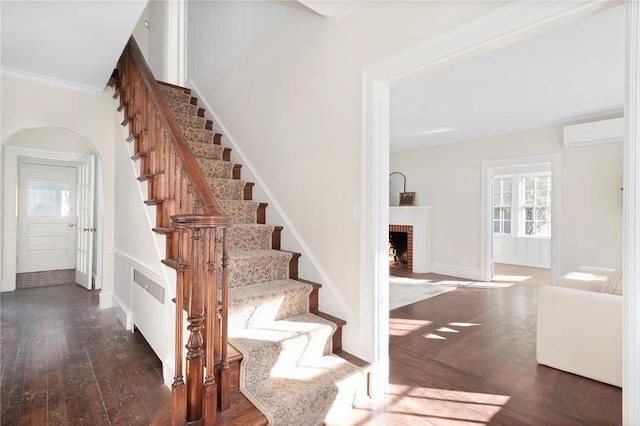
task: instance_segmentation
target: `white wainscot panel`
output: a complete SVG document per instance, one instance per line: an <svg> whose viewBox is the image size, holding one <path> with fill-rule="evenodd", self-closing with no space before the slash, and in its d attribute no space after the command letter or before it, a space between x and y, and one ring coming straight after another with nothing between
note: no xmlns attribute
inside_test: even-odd
<svg viewBox="0 0 640 426"><path fill-rule="evenodd" d="M494 235L493 242L493 256L494 262L499 263L518 265L543 268L551 268L551 240L547 238L519 237L508 235Z"/></svg>
<svg viewBox="0 0 640 426"><path fill-rule="evenodd" d="M164 287L155 280L151 279L148 275L134 268L133 281L131 285L132 293L132 309L133 323L139 330L153 349L160 359L164 359L166 352L167 339L166 338L166 327L165 308L163 303L164 299Z"/></svg>

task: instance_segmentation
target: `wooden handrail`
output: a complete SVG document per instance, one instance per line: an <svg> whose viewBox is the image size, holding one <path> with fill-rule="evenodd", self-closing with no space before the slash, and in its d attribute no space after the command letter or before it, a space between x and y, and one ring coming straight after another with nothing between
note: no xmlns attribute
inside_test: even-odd
<svg viewBox="0 0 640 426"><path fill-rule="evenodd" d="M230 374L227 356L228 302L228 229L232 222L231 217L223 214L219 204L186 140L172 111L165 102L161 91L135 41L131 37L118 63L118 88L121 98L120 110L124 109L125 119L122 124L129 126L130 136L127 140L135 142L135 158L140 160L140 180L147 180L148 199L144 203L157 206L156 230L167 235L166 258L163 263L176 268L175 369L172 391L171 423L175 425L196 424L215 426L217 411L229 408ZM222 256L216 248L218 229L222 238ZM183 311L187 312L187 326L183 320ZM218 301L218 290L222 297Z"/></svg>
<svg viewBox="0 0 640 426"><path fill-rule="evenodd" d="M159 85L154 77L135 40L132 35L127 45L127 49L129 49L136 66L153 102L160 114L160 118L170 131L172 141L178 153L201 204L203 213L214 215L222 215L222 210L196 160L181 131L174 114L163 100Z"/></svg>

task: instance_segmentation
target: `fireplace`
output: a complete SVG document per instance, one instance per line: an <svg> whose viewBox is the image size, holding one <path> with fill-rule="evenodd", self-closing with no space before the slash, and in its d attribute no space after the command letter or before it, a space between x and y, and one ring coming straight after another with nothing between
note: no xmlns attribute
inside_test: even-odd
<svg viewBox="0 0 640 426"><path fill-rule="evenodd" d="M413 226L401 225L389 225L389 266L394 267L403 268L413 272Z"/></svg>
<svg viewBox="0 0 640 426"><path fill-rule="evenodd" d="M433 207L423 206L400 206L398 207L390 207L389 212L389 232L401 232L407 234L407 245L406 252L407 264L406 268L415 273L425 273L432 272L431 247L431 224ZM398 253L398 249L394 247L396 251L396 255L402 259L402 253Z"/></svg>

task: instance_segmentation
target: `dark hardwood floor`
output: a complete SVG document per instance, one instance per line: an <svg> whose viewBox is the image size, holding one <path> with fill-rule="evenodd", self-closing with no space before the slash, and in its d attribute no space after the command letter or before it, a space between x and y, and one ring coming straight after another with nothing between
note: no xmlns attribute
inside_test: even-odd
<svg viewBox="0 0 640 426"><path fill-rule="evenodd" d="M112 311L98 309L98 292L86 290L75 284L19 290L1 295L1 379L1 425L148 425L158 410L170 403L170 391L162 383L161 363L140 333L130 333L120 325Z"/></svg>
<svg viewBox="0 0 640 426"><path fill-rule="evenodd" d="M513 277L521 277L510 287L481 288L465 287L390 312L390 393L380 401L360 403L349 419L345 419L345 425L447 425L453 424L532 425L616 425L622 422L621 389L537 364L535 359L536 325L536 295L538 286L544 283L545 270L509 271ZM434 274L412 274L419 278L429 278L435 281L458 279Z"/></svg>
<svg viewBox="0 0 640 426"><path fill-rule="evenodd" d="M376 425L481 425L621 425L621 389L539 365L535 361L535 307L537 287L545 278L523 280L509 287L464 287L390 312L390 393L381 401L362 401L342 424L351 426ZM1 399L1 425L148 425L158 410L169 405L169 391L162 383L161 364L140 334L127 332L118 322L111 310L98 310L96 291L87 291L76 285L19 290L1 295ZM433 280L457 280L452 277L430 275ZM511 272L512 276L534 276L521 273Z"/></svg>

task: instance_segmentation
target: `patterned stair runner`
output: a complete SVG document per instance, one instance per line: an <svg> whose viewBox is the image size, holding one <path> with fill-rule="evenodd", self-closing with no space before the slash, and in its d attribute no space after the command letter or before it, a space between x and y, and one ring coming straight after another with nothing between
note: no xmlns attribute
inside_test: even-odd
<svg viewBox="0 0 640 426"><path fill-rule="evenodd" d="M215 132L207 129L207 119L198 116L198 107L192 104L191 95L184 89L160 84L166 101L173 111L193 153L206 176L225 214L234 217L234 224L229 231L229 342L244 356L240 369L240 389L251 402L263 412L271 425L308 426L337 422L344 411L351 409L354 399L364 380L364 374L361 369L332 353L332 336L336 328L334 324L309 312L308 305L312 286L289 278L289 263L293 254L271 249L274 226L256 224L259 203L245 199L245 182L233 178L233 163L223 160L224 148L216 144Z"/></svg>

